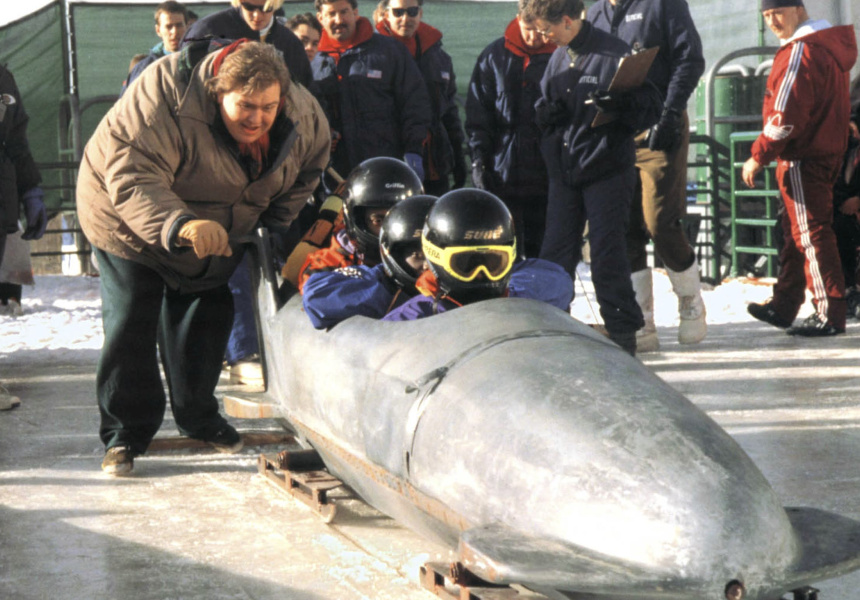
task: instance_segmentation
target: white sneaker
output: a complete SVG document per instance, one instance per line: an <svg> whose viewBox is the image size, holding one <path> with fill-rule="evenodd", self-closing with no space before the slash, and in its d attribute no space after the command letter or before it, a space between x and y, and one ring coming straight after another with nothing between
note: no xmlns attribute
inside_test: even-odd
<svg viewBox="0 0 860 600"><path fill-rule="evenodd" d="M631 279L637 301L642 311L645 325L636 332L637 353L655 352L659 350L660 346L654 319L654 306L652 272L650 268L631 273Z"/></svg>
<svg viewBox="0 0 860 600"><path fill-rule="evenodd" d="M706 336L707 332L706 313L705 306L701 294L694 296L685 296L679 297L679 314L680 320L678 336L679 343L684 344L692 344L701 342Z"/></svg>
<svg viewBox="0 0 860 600"><path fill-rule="evenodd" d="M18 397L13 395L4 387L0 384L0 411L10 410L19 406L22 403Z"/></svg>
<svg viewBox="0 0 860 600"><path fill-rule="evenodd" d="M18 317L23 315L23 309L21 305L18 301L11 297L8 301L8 310L10 315L14 317Z"/></svg>
<svg viewBox="0 0 860 600"><path fill-rule="evenodd" d="M706 314L705 307L701 293L701 284L697 261L695 259L691 266L682 272L677 272L667 269L667 273L671 282L674 291L678 298L678 306L680 321L678 339L681 344L690 344L697 343L703 340L707 333Z"/></svg>

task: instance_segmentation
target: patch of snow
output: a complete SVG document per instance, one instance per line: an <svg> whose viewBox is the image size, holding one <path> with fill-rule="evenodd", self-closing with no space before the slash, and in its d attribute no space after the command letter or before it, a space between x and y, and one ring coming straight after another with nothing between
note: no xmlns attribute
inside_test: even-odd
<svg viewBox="0 0 860 600"><path fill-rule="evenodd" d="M707 313L707 323L712 324L747 323L757 322L747 311L747 305L751 303L762 303L772 296L772 287L776 280L772 278L751 279L747 278L728 279L716 287L702 283L702 293ZM585 263L579 263L575 285L575 297L571 307L571 315L586 323L602 323L599 313L599 306L596 300L589 266ZM677 298L673 292L669 279L664 269L653 269L653 287L655 310L655 322L658 327L678 326ZM808 293L807 302L801 309L798 316L804 318L813 311Z"/></svg>

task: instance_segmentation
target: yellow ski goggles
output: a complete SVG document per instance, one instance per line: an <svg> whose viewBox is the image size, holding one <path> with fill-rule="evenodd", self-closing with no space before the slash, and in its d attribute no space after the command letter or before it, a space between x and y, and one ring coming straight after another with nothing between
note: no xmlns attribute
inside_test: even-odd
<svg viewBox="0 0 860 600"><path fill-rule="evenodd" d="M491 281L495 282L504 278L512 268L516 255L515 245L461 246L448 247L443 249L422 237L422 248L428 261L441 267L453 277L464 282L470 282L474 280L482 273Z"/></svg>

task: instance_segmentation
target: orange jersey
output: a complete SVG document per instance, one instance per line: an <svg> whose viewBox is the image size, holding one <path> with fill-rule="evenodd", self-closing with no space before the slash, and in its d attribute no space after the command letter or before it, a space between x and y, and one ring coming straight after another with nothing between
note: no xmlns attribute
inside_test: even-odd
<svg viewBox="0 0 860 600"><path fill-rule="evenodd" d="M317 272L332 271L344 267L352 266L358 263L353 245L346 234L346 229L342 226L332 235L329 247L316 250L307 256L300 270L298 280L298 290L302 291L305 283L312 274Z"/></svg>

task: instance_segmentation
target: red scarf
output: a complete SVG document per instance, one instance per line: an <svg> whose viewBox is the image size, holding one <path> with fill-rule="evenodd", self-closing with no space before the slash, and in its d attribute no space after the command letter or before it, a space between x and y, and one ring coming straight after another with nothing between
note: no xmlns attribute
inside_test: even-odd
<svg viewBox="0 0 860 600"><path fill-rule="evenodd" d="M422 295L430 297L435 297L439 290L437 278L430 269L426 269L417 279L415 285L416 288Z"/></svg>
<svg viewBox="0 0 860 600"><path fill-rule="evenodd" d="M344 42L339 41L329 36L327 31L324 27L318 49L320 52L324 52L332 56L337 64L343 52L369 40L373 34L373 27L368 19L364 17L359 17L356 22L356 29L355 33L351 39Z"/></svg>
<svg viewBox="0 0 860 600"><path fill-rule="evenodd" d="M270 142L269 134L267 131L257 140L251 144L238 142L237 141L240 155L249 157L255 167L252 174L254 178L258 177L263 170L264 164L269 152ZM219 51L213 62L213 76L217 75L224 60L227 56L233 52L242 44L250 40L243 38L232 43ZM285 104L285 96L281 96L278 111L282 109Z"/></svg>
<svg viewBox="0 0 860 600"><path fill-rule="evenodd" d="M528 67L531 56L542 54L551 54L557 47L554 43L548 42L539 49L534 49L527 46L523 40L522 34L516 17L508 24L504 35L505 43L505 48L515 55L524 58L524 71Z"/></svg>
<svg viewBox="0 0 860 600"><path fill-rule="evenodd" d="M415 59L419 45L423 52L442 39L442 33L437 29L422 22L420 23L413 37L407 38L398 35L390 28L389 24L384 18L376 24L376 30L383 35L394 38L404 44L411 54Z"/></svg>

